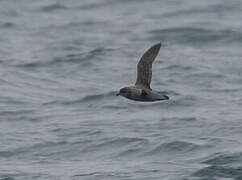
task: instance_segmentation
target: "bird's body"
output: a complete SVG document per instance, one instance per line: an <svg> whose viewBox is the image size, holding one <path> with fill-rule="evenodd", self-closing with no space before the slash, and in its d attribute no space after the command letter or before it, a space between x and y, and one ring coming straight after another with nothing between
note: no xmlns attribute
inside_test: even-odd
<svg viewBox="0 0 242 180"><path fill-rule="evenodd" d="M120 90L122 92L119 94L129 99L137 101L151 102L152 101L164 100L169 99L169 97L165 95L162 95L155 91L141 86L128 86L130 87L125 87Z"/></svg>
<svg viewBox="0 0 242 180"><path fill-rule="evenodd" d="M141 101L148 102L153 101L168 100L169 98L168 96L160 94L150 88L150 85L152 77L152 64L160 49L161 43L160 43L151 47L142 57L137 66L137 78L136 82L134 86L125 87L120 89L119 93L116 95L120 95L129 99L137 101Z"/></svg>

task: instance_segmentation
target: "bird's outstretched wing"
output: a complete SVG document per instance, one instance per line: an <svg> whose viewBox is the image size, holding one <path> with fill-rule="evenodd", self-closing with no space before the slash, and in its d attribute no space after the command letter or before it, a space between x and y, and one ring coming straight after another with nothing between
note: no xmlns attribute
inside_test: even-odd
<svg viewBox="0 0 242 180"><path fill-rule="evenodd" d="M158 43L153 46L147 51L144 54L141 58L137 66L137 77L135 85L141 85L145 87L150 89L150 85L152 77L152 64L154 60L158 54L159 51L161 46L161 43Z"/></svg>

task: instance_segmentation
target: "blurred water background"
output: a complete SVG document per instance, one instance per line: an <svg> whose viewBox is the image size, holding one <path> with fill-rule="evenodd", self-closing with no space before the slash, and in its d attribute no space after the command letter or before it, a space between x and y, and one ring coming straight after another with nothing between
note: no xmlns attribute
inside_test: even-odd
<svg viewBox="0 0 242 180"><path fill-rule="evenodd" d="M61 179L86 180L217 180L242 180L242 175L242 20L242 1L234 0L216 0L210 1L188 0L76 0L0 0L0 180L57 180ZM136 65L142 55L149 47L161 41L163 45L153 67L152 89L165 92L171 97L169 101L150 103L134 102L114 95L122 86L135 84L136 76Z"/></svg>

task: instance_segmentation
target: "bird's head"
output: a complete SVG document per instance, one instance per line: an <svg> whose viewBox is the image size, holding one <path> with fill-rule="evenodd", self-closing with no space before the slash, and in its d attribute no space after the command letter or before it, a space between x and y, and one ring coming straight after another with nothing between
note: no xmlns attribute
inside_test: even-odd
<svg viewBox="0 0 242 180"><path fill-rule="evenodd" d="M126 87L122 88L120 90L116 95L117 96L121 95L122 96L126 97L130 96L131 92L130 88Z"/></svg>

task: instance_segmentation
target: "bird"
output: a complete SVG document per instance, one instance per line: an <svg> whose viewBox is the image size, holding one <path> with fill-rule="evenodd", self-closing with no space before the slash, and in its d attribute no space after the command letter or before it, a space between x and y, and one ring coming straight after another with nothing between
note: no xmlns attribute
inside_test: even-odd
<svg viewBox="0 0 242 180"><path fill-rule="evenodd" d="M157 56L159 52L161 45L161 43L159 43L154 45L144 53L139 62L137 65L137 77L135 85L133 86L124 87L120 89L116 96L122 96L131 100L137 101L148 102L159 101L163 100L167 100L170 98L166 95L162 94L154 90L152 90L150 86L152 77L152 64Z"/></svg>

